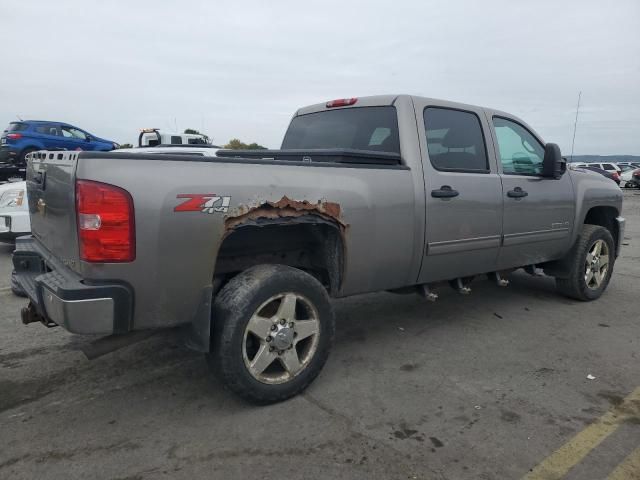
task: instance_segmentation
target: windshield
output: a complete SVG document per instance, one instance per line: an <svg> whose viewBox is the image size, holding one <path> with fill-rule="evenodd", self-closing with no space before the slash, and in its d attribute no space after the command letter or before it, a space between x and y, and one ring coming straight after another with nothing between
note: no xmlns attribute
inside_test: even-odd
<svg viewBox="0 0 640 480"><path fill-rule="evenodd" d="M385 152L400 153L396 108L392 106L381 106L379 107L365 107L323 111L294 117L283 140L282 149L329 149L336 148L365 150Z"/></svg>

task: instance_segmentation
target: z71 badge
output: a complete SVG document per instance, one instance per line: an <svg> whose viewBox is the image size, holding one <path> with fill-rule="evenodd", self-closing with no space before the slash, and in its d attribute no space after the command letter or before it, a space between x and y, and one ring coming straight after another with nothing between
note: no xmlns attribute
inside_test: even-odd
<svg viewBox="0 0 640 480"><path fill-rule="evenodd" d="M174 208L174 212L189 212L196 211L209 214L218 213L225 213L228 211L231 199L231 196L221 196L214 194L178 194L176 198L181 199L188 199Z"/></svg>

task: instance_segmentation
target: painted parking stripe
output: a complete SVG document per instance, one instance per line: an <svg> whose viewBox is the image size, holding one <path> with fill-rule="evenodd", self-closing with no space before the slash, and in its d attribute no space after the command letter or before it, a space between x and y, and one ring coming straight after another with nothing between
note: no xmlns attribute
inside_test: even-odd
<svg viewBox="0 0 640 480"><path fill-rule="evenodd" d="M619 405L612 409L586 428L577 434L569 441L536 466L531 472L523 477L523 480L557 480L561 479L592 450L615 431L625 419L632 417L638 417L638 406L633 407L640 401L640 388L637 388Z"/></svg>
<svg viewBox="0 0 640 480"><path fill-rule="evenodd" d="M638 447L627 457L615 469L607 478L607 480L636 480L640 479L640 447Z"/></svg>

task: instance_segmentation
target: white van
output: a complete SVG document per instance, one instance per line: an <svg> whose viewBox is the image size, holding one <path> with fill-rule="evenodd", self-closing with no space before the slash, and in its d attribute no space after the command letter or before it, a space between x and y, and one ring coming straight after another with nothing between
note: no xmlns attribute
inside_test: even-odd
<svg viewBox="0 0 640 480"><path fill-rule="evenodd" d="M153 147L163 145L209 145L209 139L205 135L199 134L173 133L162 132L157 128L146 128L141 130L138 141L138 147Z"/></svg>

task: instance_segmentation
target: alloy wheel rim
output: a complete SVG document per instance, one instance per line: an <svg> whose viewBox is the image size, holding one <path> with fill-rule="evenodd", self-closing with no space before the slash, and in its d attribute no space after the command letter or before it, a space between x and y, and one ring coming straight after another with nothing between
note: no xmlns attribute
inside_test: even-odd
<svg viewBox="0 0 640 480"><path fill-rule="evenodd" d="M253 378L264 384L279 384L288 382L304 371L310 363L317 349L320 332L319 316L317 310L307 298L297 293L285 292L272 297L259 306L248 321L244 334L242 348L243 358L245 366Z"/></svg>
<svg viewBox="0 0 640 480"><path fill-rule="evenodd" d="M584 279L588 288L592 290L596 290L600 288L608 272L610 259L610 252L607 243L601 239L597 239L589 249L585 261L585 270Z"/></svg>

